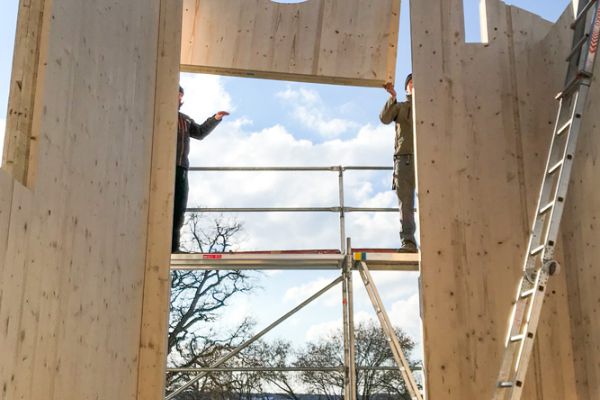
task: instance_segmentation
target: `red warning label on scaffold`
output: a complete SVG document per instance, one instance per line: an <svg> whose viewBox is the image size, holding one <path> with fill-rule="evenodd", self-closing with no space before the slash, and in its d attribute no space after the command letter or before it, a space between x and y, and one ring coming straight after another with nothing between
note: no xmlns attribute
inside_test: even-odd
<svg viewBox="0 0 600 400"><path fill-rule="evenodd" d="M220 254L206 254L201 257L204 259L222 259L222 255Z"/></svg>

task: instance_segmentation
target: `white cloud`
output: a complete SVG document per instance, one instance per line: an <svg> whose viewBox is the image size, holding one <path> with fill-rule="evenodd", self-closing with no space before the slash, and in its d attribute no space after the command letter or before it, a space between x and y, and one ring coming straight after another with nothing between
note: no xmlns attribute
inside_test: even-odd
<svg viewBox="0 0 600 400"><path fill-rule="evenodd" d="M291 115L298 121L308 128L315 131L321 135L328 138L336 137L352 129L360 127L356 122L340 118L330 117L331 113L323 102L317 91L303 88L295 89L288 85L286 90L277 93L277 97L282 100L287 107L291 109Z"/></svg>
<svg viewBox="0 0 600 400"><path fill-rule="evenodd" d="M6 120L4 119L0 119L0 158L3 157L3 151L5 134L5 130Z"/></svg>
<svg viewBox="0 0 600 400"><path fill-rule="evenodd" d="M318 339L329 335L333 333L337 330L343 327L343 318L337 318L337 319L311 325L306 332L305 339L308 341L313 341ZM354 320L355 326L363 322L371 321L375 321L373 317L369 313L363 312L354 312Z"/></svg>
<svg viewBox="0 0 600 400"><path fill-rule="evenodd" d="M342 328L342 319L341 318L317 324L311 325L306 332L305 337L306 341L314 341L322 337L325 337L338 330Z"/></svg>
<svg viewBox="0 0 600 400"><path fill-rule="evenodd" d="M419 272L374 271L372 270L371 274L383 300L386 302L401 299L405 299L412 296L417 293ZM356 278L360 280L360 277Z"/></svg>
<svg viewBox="0 0 600 400"><path fill-rule="evenodd" d="M193 141L190 156L191 166L288 166L377 165L390 165L392 156L393 131L384 127L362 126L356 136L346 140L336 139L318 143L296 138L285 126L276 125L260 130L253 130L251 122L244 119L225 121L209 136L201 142ZM223 207L330 207L339 205L337 172L199 172L190 174L190 206ZM246 234L245 249L336 248L340 246L338 214L336 213L271 213L267 214L239 213L238 218L245 222ZM345 204L351 206L397 207L395 195L390 189L391 171L378 172L346 171L345 176ZM398 213L348 213L347 218L347 233L358 237L354 247L398 247Z"/></svg>
<svg viewBox="0 0 600 400"><path fill-rule="evenodd" d="M411 336L413 338L420 338L421 334L421 323L419 309L419 297L418 292L405 299L399 300L393 303L389 311L389 316L392 324L398 326Z"/></svg>
<svg viewBox="0 0 600 400"><path fill-rule="evenodd" d="M297 304L316 293L332 281L330 278L318 278L314 280L300 284L300 285L291 287L286 290L283 300L290 303ZM331 289L315 300L314 304L318 304L327 307L334 307L339 306L341 302L339 285Z"/></svg>
<svg viewBox="0 0 600 400"><path fill-rule="evenodd" d="M192 74L182 74L180 78L180 85L185 89L184 102L181 111L199 122L203 121L218 111L227 111L231 112L235 110L231 97L223 85L223 80L220 76L214 75ZM241 121L242 124L248 121Z"/></svg>
<svg viewBox="0 0 600 400"><path fill-rule="evenodd" d="M238 326L242 321L248 317L251 317L254 313L251 306L251 303L247 301L242 296L238 296L227 308L224 315L223 313L221 316L223 326L227 327L232 329Z"/></svg>

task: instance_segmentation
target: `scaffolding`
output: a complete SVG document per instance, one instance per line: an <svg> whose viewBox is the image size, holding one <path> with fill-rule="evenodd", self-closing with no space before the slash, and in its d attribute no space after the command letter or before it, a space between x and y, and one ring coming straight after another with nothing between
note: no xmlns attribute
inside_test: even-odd
<svg viewBox="0 0 600 400"><path fill-rule="evenodd" d="M345 214L349 212L398 212L398 208L349 207L344 204L344 172L350 170L392 170L392 167L368 166L333 166L328 167L192 167L189 171L283 171L294 172L329 171L338 173L339 204L331 207L309 207L187 208L188 212L328 212L339 213L340 249L310 250L281 250L216 253L194 253L172 254L171 259L171 270L337 270L341 273L335 279L226 355L217 360L209 368L171 368L167 372L180 373L196 373L197 375L168 395L165 400L171 400L211 372L236 371L344 371L344 399L357 400L356 371L369 368L356 365L354 337L353 271L359 272L393 354L399 373L412 400L422 400L421 388L417 385L402 349L397 339L374 282L369 271L419 271L419 253L400 253L395 249L369 248L352 248L351 241L346 235ZM344 358L344 365L337 367L326 367L298 368L294 367L272 368L263 367L223 368L225 363L339 283L342 283L342 299Z"/></svg>

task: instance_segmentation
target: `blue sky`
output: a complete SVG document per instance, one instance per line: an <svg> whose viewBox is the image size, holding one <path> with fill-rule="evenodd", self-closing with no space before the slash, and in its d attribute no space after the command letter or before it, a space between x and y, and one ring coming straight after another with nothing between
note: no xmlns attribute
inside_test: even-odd
<svg viewBox="0 0 600 400"><path fill-rule="evenodd" d="M199 121L221 109L233 112L205 141L193 145L191 156L192 165L391 165L393 142L393 127L379 124L378 113L387 96L383 89L309 84L252 79L183 74L182 83L186 88L186 103L183 110ZM191 179L190 206L331 206L337 203L337 176L333 174L294 174L238 174L218 178L213 174L194 174ZM237 216L247 226L244 235L238 239L238 247L246 249L336 248L339 244L337 216L333 215L246 215ZM232 324L248 314L253 314L261 327L285 312L301 299L333 279L335 272L297 272L269 272L260 283L264 290L252 296L234 301L224 321ZM420 334L418 315L417 274L413 273L379 273L375 278L393 320L419 340ZM275 332L273 336L283 336L297 340L311 339L341 322L339 289L332 293ZM398 247L398 216L366 214L348 215L348 232L356 246ZM346 193L347 205L393 207L397 205L394 193L390 189L390 172L380 173L352 173L347 178ZM6 110L17 4L17 0L2 0L0 8L0 110ZM397 81L402 83L410 68L408 2L403 0L397 71ZM568 4L567 0L516 0L507 2L541 15L548 20L555 20ZM465 0L466 41L479 41L479 0ZM358 320L373 318L365 292L357 288L356 314ZM0 148L4 129L4 115L0 115Z"/></svg>

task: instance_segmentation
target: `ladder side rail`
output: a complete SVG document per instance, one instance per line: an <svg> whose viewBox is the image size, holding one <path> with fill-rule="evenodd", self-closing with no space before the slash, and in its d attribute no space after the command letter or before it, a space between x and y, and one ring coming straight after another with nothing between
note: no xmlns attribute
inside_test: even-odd
<svg viewBox="0 0 600 400"><path fill-rule="evenodd" d="M386 335L396 362L404 379L406 387L412 399L422 400L423 398L414 378L408 362L405 357L400 344L396 336L388 316L374 283L366 263L361 260L359 271L364 283L373 306L380 321L383 330Z"/></svg>
<svg viewBox="0 0 600 400"><path fill-rule="evenodd" d="M538 281L534 281L533 284L530 283L527 276L524 276L521 280L513 307L510 321L512 322L509 327L505 340L505 347L509 347L511 344L511 338L516 336L522 333L521 328L528 312L529 299L523 299L522 294L524 290L528 290L536 285Z"/></svg>
<svg viewBox="0 0 600 400"><path fill-rule="evenodd" d="M593 75L593 70L600 41L600 5L597 0L594 7L594 11L590 28L589 39L585 46L585 53L580 62L580 70L585 74L589 76Z"/></svg>
<svg viewBox="0 0 600 400"><path fill-rule="evenodd" d="M578 11L571 26L574 32L573 34L572 49L577 48L578 46L578 41L582 39L587 33L593 30L588 28L591 25L589 20L590 16L589 12L592 7L595 7L594 12L596 13L598 5L596 0L581 0L579 4ZM576 79L582 66L585 62L587 50L584 52L580 46L580 51L570 54L565 81L565 86L568 87L573 80ZM587 48L589 42L583 47Z"/></svg>
<svg viewBox="0 0 600 400"><path fill-rule="evenodd" d="M525 317L527 305L520 297L520 293L517 293L517 298L514 305L512 306L511 315L509 321L509 328L506 333L504 350L496 386L494 400L503 400L506 393L504 390L499 389L512 386L515 362L519 349L516 349L517 343L511 342L511 338L517 335L520 329L515 330L515 327L521 326L514 322L518 320L520 325ZM526 278L522 277L520 286Z"/></svg>
<svg viewBox="0 0 600 400"><path fill-rule="evenodd" d="M389 344L396 363L399 369L412 400L421 400L420 392L416 382L411 379L412 377L409 365L403 354L399 343L394 341L395 333L392 328L388 326L385 320L379 310L376 310L379 321ZM369 298L370 296L372 302L376 301L372 292L373 291L368 290ZM377 307L374 303L374 307L377 308Z"/></svg>
<svg viewBox="0 0 600 400"><path fill-rule="evenodd" d="M545 262L553 259L558 232L564 209L564 205L569 186L571 173L576 150L577 142L581 126L581 117L584 110L589 88L587 82L582 82L580 87L576 95L576 105L574 111L573 123L569 131L563 157L564 163L559 173L557 187L555 196L557 200L554 207L550 212L551 213L546 242L542 258Z"/></svg>
<svg viewBox="0 0 600 400"><path fill-rule="evenodd" d="M556 134L564 121L559 117L565 112L569 113L569 120L573 113L570 109L570 105L565 98L561 98L559 102L559 109L558 116L555 122L554 132L551 139L550 148L543 173L543 179L539 194L531 229L526 253L523 262L523 271L529 270L535 267L535 258L531 258L530 252L541 242L540 239L546 215L539 215L539 211L543 206L551 201L550 191L551 193L551 179L548 181L548 171L552 164L554 152L552 151L556 143L557 136Z"/></svg>
<svg viewBox="0 0 600 400"><path fill-rule="evenodd" d="M527 368L519 368L520 365L528 366L528 362L530 358L533 347L536 328L539 322L540 311L543 304L549 272L549 268L541 268L536 275L533 291L532 295L527 297L527 301L520 299L516 300L524 302L522 311L525 322L523 331L513 335L509 332L507 336L505 351L493 400L519 400ZM513 312L517 309L513 306Z"/></svg>
<svg viewBox="0 0 600 400"><path fill-rule="evenodd" d="M522 365L524 366L515 370L514 384L510 390L509 400L520 400L529 363L533 350L535 336L541 315L541 311L546 293L546 287L549 276L546 266L538 272L536 293L530 304L529 311L527 316L526 325L528 329L522 334L526 335L520 343L515 365Z"/></svg>

